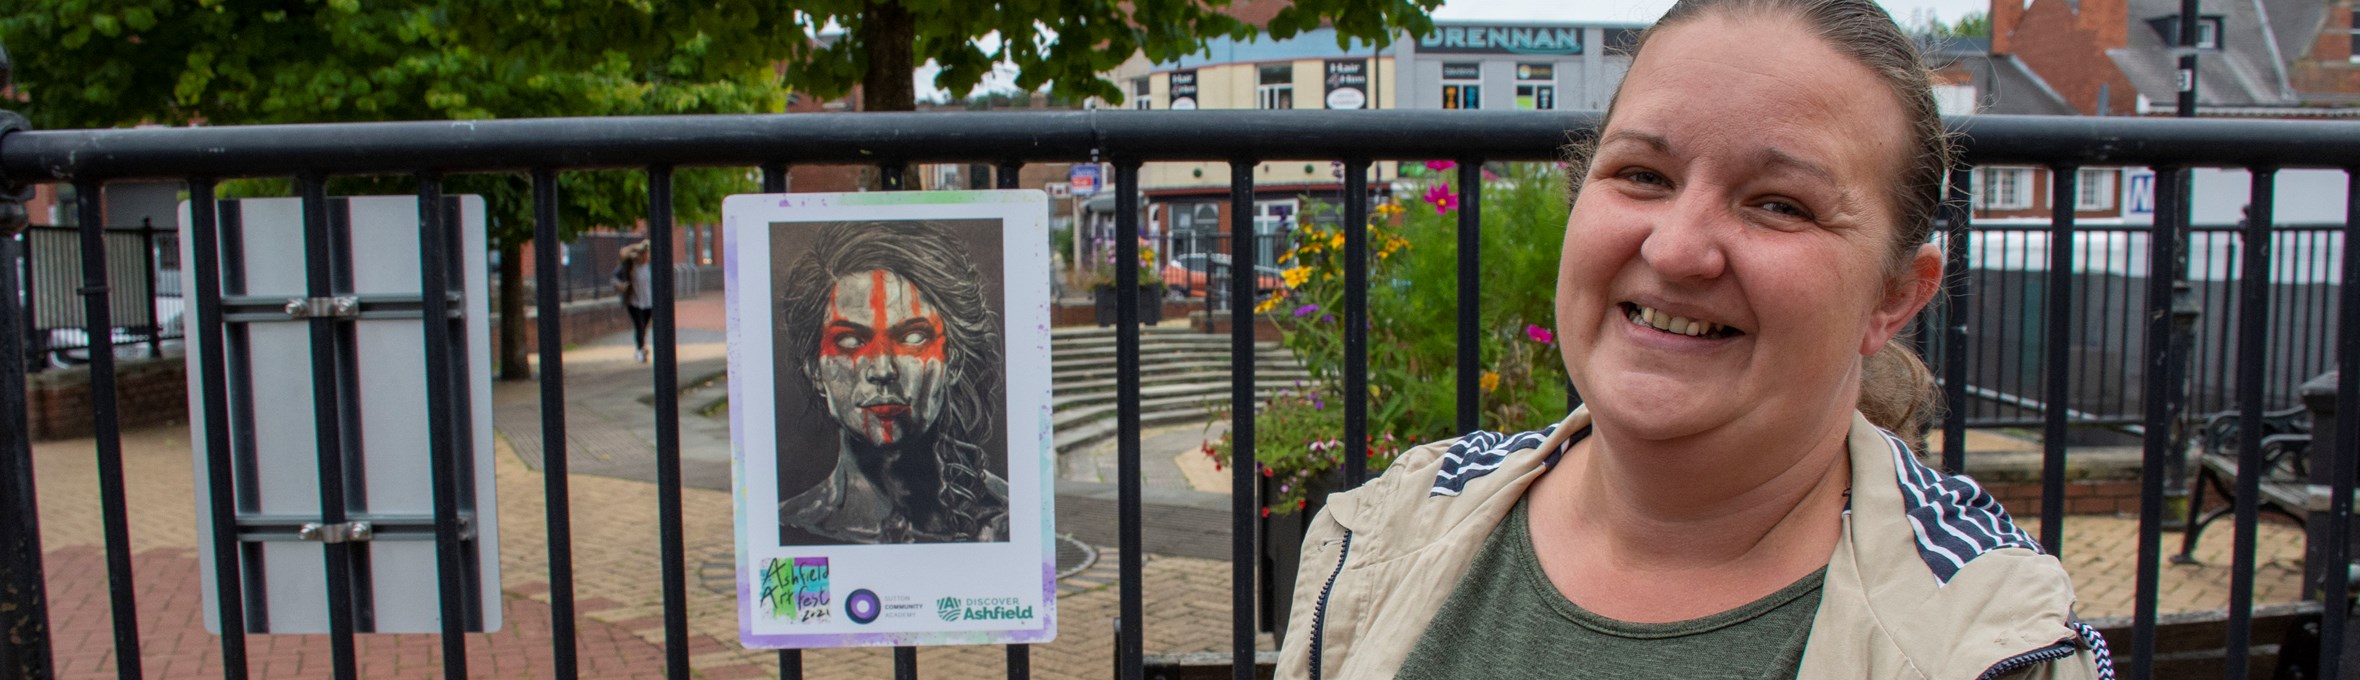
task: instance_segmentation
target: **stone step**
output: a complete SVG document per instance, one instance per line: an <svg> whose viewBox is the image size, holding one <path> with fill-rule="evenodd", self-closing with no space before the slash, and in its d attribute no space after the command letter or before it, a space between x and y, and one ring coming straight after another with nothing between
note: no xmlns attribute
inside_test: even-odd
<svg viewBox="0 0 2360 680"><path fill-rule="evenodd" d="M1142 419L1144 423L1148 414L1174 414L1182 417L1167 422L1182 422L1199 421L1210 418L1216 409L1226 406L1230 395L1225 390L1211 395L1188 395L1141 400ZM1099 420L1113 421L1117 415L1117 404L1111 400L1103 403L1079 406L1055 413L1052 418L1052 425L1059 430L1072 426ZM1266 396L1273 391L1260 393Z"/></svg>
<svg viewBox="0 0 2360 680"><path fill-rule="evenodd" d="M1230 354L1234 346L1226 340L1215 342L1141 342L1141 356L1150 356L1162 353L1181 352ZM1097 345L1081 345L1053 344L1050 351L1052 358L1065 359L1112 357L1117 354L1117 347L1111 343ZM1288 350L1275 343L1255 343L1256 352L1282 352Z"/></svg>
<svg viewBox="0 0 2360 680"><path fill-rule="evenodd" d="M1152 400L1177 397L1214 395L1227 396L1233 393L1231 385L1226 379L1159 385L1142 385L1141 398L1144 402ZM1053 412L1099 404L1111 405L1117 402L1116 390L1111 386L1105 389L1082 392L1072 392L1057 390L1052 400ZM1257 380L1257 393L1267 396L1287 387L1292 383L1274 383Z"/></svg>
<svg viewBox="0 0 2360 680"><path fill-rule="evenodd" d="M1066 339L1102 337L1111 339L1115 334L1115 329L1111 326L1070 326L1051 328L1052 342ZM1193 336L1222 335L1202 333L1187 327L1141 326L1141 336Z"/></svg>
<svg viewBox="0 0 2360 680"><path fill-rule="evenodd" d="M1142 364L1138 372L1145 381L1157 381L1170 374L1197 372L1215 372L1226 375L1230 368L1230 361L1225 357L1214 360L1186 360ZM1120 372L1112 361L1088 366L1052 369L1052 384L1061 384L1100 380L1114 380ZM1258 373L1301 370L1301 366L1290 358L1282 359L1264 357L1256 362Z"/></svg>
<svg viewBox="0 0 2360 680"><path fill-rule="evenodd" d="M1118 425L1110 407L1104 417L1068 426L1056 427L1053 446L1059 454L1066 454L1114 438L1118 433ZM1143 429L1162 426L1205 422L1206 415L1201 409L1184 408L1180 409L1143 410L1140 424Z"/></svg>
<svg viewBox="0 0 2360 680"><path fill-rule="evenodd" d="M1225 364L1219 370L1166 373L1143 377L1142 390L1184 385L1208 385L1228 389L1230 375ZM1069 397L1111 398L1118 387L1117 378L1111 376L1087 380L1060 381L1053 383L1054 403L1062 404L1069 401ZM1309 378L1309 373L1298 367L1261 365L1256 368L1255 381L1258 387L1292 386L1295 382Z"/></svg>

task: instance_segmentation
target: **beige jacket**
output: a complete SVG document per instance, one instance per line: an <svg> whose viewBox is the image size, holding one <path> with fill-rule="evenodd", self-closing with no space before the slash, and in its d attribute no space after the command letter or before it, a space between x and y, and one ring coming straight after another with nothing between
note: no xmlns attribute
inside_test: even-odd
<svg viewBox="0 0 2360 680"><path fill-rule="evenodd" d="M1937 680L1991 678L2112 679L2104 640L2071 617L2073 594L2063 566L2015 527L1995 501L1965 477L1945 476L1918 463L1903 444L1856 414L1849 440L1853 480L1852 506L1827 570L1822 598L1798 676L1802 678L1905 678ZM1389 678L1395 673L1488 537L1574 434L1589 426L1587 410L1578 410L1554 428L1512 435L1481 433L1408 451L1384 475L1356 490L1332 495L1307 532L1289 622L1277 671L1278 678Z"/></svg>

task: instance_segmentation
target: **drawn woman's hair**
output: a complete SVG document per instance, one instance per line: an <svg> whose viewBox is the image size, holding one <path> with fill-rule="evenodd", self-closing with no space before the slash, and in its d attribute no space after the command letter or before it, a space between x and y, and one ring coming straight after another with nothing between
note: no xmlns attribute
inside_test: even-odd
<svg viewBox="0 0 2360 680"><path fill-rule="evenodd" d="M795 261L781 281L778 292L781 341L803 375L816 375L819 346L836 280L846 275L883 269L914 283L930 307L941 312L946 327L947 371L943 410L930 433L916 440L931 443L931 457L904 456L894 473L910 489L937 488L932 507L913 508L918 518L937 517L941 526L924 528L974 538L1001 512L1005 499L985 485L983 445L994 437L993 403L1001 382L999 315L988 306L980 277L967 255L955 247L951 232L937 223L918 221L832 223L818 230L810 249Z"/></svg>

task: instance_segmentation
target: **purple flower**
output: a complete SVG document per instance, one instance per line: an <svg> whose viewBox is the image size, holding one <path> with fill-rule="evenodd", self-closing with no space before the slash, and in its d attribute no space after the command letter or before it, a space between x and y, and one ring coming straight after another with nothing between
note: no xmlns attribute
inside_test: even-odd
<svg viewBox="0 0 2360 680"><path fill-rule="evenodd" d="M1297 308L1293 312L1294 318L1301 318L1320 310L1319 304L1313 303L1303 305Z"/></svg>
<svg viewBox="0 0 2360 680"><path fill-rule="evenodd" d="M1424 161L1425 167L1430 170L1437 171L1449 170L1455 167L1455 162L1447 160Z"/></svg>
<svg viewBox="0 0 2360 680"><path fill-rule="evenodd" d="M1553 342L1554 337L1552 332L1537 325L1528 325L1526 332L1529 338L1537 343L1546 344Z"/></svg>
<svg viewBox="0 0 2360 680"><path fill-rule="evenodd" d="M1323 314L1319 320L1323 323L1332 322L1333 320L1332 315Z"/></svg>
<svg viewBox="0 0 2360 680"><path fill-rule="evenodd" d="M1313 396L1313 405L1315 410L1324 410L1324 398L1317 396Z"/></svg>

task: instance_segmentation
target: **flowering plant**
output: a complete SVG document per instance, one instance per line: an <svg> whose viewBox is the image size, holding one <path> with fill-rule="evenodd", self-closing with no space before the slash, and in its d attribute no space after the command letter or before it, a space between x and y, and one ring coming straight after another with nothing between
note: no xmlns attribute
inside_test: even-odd
<svg viewBox="0 0 2360 680"><path fill-rule="evenodd" d="M1336 486L1346 448L1341 440L1343 410L1328 398L1330 394L1317 384L1298 381L1293 388L1281 390L1255 414L1257 473L1269 480L1261 516L1282 515L1305 509L1314 494L1343 490ZM1368 470L1384 470L1400 452L1396 438L1390 434L1368 436ZM1216 469L1225 469L1231 462L1234 441L1226 431L1221 436L1204 444L1201 451L1215 462ZM1216 409L1220 423L1227 420L1228 408Z"/></svg>
<svg viewBox="0 0 2360 680"><path fill-rule="evenodd" d="M1092 290L1113 287L1116 279L1116 253L1113 240L1101 237L1093 240L1094 251L1098 253L1090 267L1086 286ZM1155 249L1143 241L1138 249L1140 264L1138 268L1137 283L1142 288L1159 286L1163 283Z"/></svg>
<svg viewBox="0 0 2360 680"><path fill-rule="evenodd" d="M1453 178L1444 178L1408 198L1376 203L1368 227L1369 471L1381 471L1404 444L1437 441L1464 434L1457 431L1457 211L1461 194ZM1513 431L1537 428L1562 417L1566 408L1565 374L1553 330L1553 293L1567 212L1562 169L1547 164L1509 165L1484 187L1478 335L1481 373L1468 377L1479 387L1481 427ZM1257 419L1255 455L1273 479L1296 480L1336 467L1313 445L1342 438L1342 383L1345 232L1318 224L1339 210L1307 201L1305 227L1296 233L1296 246L1280 255L1288 288L1256 308L1282 331L1282 343L1304 364L1311 380L1266 406ZM1285 513L1291 492L1273 489L1272 512ZM1225 435L1206 450L1225 462L1229 445Z"/></svg>

